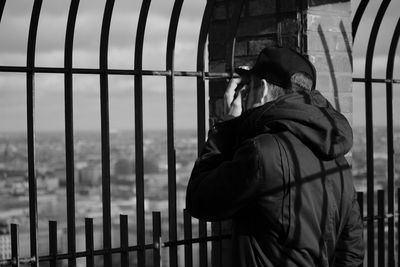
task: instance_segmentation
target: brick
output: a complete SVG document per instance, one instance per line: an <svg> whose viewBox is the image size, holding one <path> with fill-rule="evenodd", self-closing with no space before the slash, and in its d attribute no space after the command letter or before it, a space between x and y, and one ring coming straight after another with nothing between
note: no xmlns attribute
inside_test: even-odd
<svg viewBox="0 0 400 267"><path fill-rule="evenodd" d="M240 41L235 43L235 56L246 56L248 53L248 45L247 41Z"/></svg>
<svg viewBox="0 0 400 267"><path fill-rule="evenodd" d="M332 0L311 0L309 6L310 4L309 11L312 12L318 12L318 11L331 14L338 15L350 16L351 12L351 4L350 0L339 1L336 3L332 4Z"/></svg>
<svg viewBox="0 0 400 267"><path fill-rule="evenodd" d="M332 91L337 90L341 93L351 93L352 91L352 80L351 73L347 74L342 74L326 72L318 72L317 79L317 83L316 88L321 91L326 92L334 92ZM336 84L336 90L334 87L335 82Z"/></svg>
<svg viewBox="0 0 400 267"><path fill-rule="evenodd" d="M209 63L209 71L212 72L225 72L226 68L226 63L223 61L214 61Z"/></svg>
<svg viewBox="0 0 400 267"><path fill-rule="evenodd" d="M274 0L250 0L249 3L248 10L249 16L256 16L270 14L274 14L276 11L276 1Z"/></svg>
<svg viewBox="0 0 400 267"><path fill-rule="evenodd" d="M283 35L285 36L281 36L281 45L285 47L289 47L297 50L298 46L298 39L297 35Z"/></svg>
<svg viewBox="0 0 400 267"><path fill-rule="evenodd" d="M227 11L225 5L221 5L219 6L215 6L213 10L213 19L216 20L223 20L227 19Z"/></svg>
<svg viewBox="0 0 400 267"><path fill-rule="evenodd" d="M268 46L273 46L277 44L275 37L273 40L268 38L263 38L265 39L257 39L248 41L249 49L248 55L258 55L260 51L264 48Z"/></svg>
<svg viewBox="0 0 400 267"><path fill-rule="evenodd" d="M223 99L217 98L219 99L215 99L214 106L214 111L213 115L218 118L222 117L224 113L224 104Z"/></svg>
<svg viewBox="0 0 400 267"><path fill-rule="evenodd" d="M353 104L352 95L345 94L341 94L340 93L339 98L340 111L344 113L352 113L353 109Z"/></svg>
<svg viewBox="0 0 400 267"><path fill-rule="evenodd" d="M224 7L227 11L227 18L229 19L233 17L233 15L236 11L237 5L237 1L230 1L226 2L225 0ZM247 10L247 4L245 3L244 7L243 7L241 15L240 16L242 20L245 16L246 18Z"/></svg>
<svg viewBox="0 0 400 267"><path fill-rule="evenodd" d="M237 34L237 37L250 36L254 36L267 34L276 33L277 29L276 24L276 17L272 16L260 16L256 17L250 17L245 19L240 22Z"/></svg>
<svg viewBox="0 0 400 267"><path fill-rule="evenodd" d="M323 73L325 74L318 73L317 76L316 85L316 89L322 92L329 92L329 93L333 91L331 79L329 73Z"/></svg>
<svg viewBox="0 0 400 267"><path fill-rule="evenodd" d="M210 90L209 91L209 96L212 98L218 98L223 97L227 84L227 82L223 80L220 80L216 81L210 81L209 86Z"/></svg>
<svg viewBox="0 0 400 267"><path fill-rule="evenodd" d="M315 32L311 31L307 32L307 43L309 51L331 51L346 52L351 49L352 44L348 42L349 33L343 33L323 31L325 30L321 28L321 31Z"/></svg>
<svg viewBox="0 0 400 267"><path fill-rule="evenodd" d="M307 25L301 41L305 42L310 61L314 63L317 71L317 89L323 92L332 104L340 109L351 122L353 105L352 100L352 83L351 48L352 39L351 30L350 1L332 3L332 1L324 0L309 0L310 5L303 13ZM255 61L258 54L265 46L275 45L278 41L275 36L278 31L282 34L279 41L282 45L292 47L298 50L299 42L298 38L299 26L297 22L297 10L299 1L291 0L279 1L279 10L283 13L277 14L276 0L250 0L245 2L245 7L239 25L235 50L235 66L247 65L251 67ZM209 66L210 72L225 72L226 66L226 48L225 44L229 30L229 18L233 12L234 6L237 2L233 0L217 0L214 12L209 38ZM226 86L226 80L210 81L210 117L220 116L223 112L223 96Z"/></svg>
<svg viewBox="0 0 400 267"><path fill-rule="evenodd" d="M340 92L352 93L352 88L353 84L352 79L352 73L349 73L345 74L336 74L336 79L338 87Z"/></svg>
<svg viewBox="0 0 400 267"><path fill-rule="evenodd" d="M317 71L328 72L343 72L347 73L352 72L352 69L351 62L348 55L345 53L332 53L328 56L322 53L310 53L313 51L309 52L309 58L310 60L314 65Z"/></svg>
<svg viewBox="0 0 400 267"><path fill-rule="evenodd" d="M282 18L278 23L280 30L282 34L297 33L299 30L299 25L296 18Z"/></svg>
<svg viewBox="0 0 400 267"><path fill-rule="evenodd" d="M215 22L211 24L209 31L209 42L214 43L225 43L227 38L227 34L228 28L227 23L223 22Z"/></svg>
<svg viewBox="0 0 400 267"><path fill-rule="evenodd" d="M346 17L334 16L333 15L328 13L324 14L308 13L307 16L307 30L310 31L317 31L321 28L325 31L340 32L344 31L347 32L351 32L351 28L350 17Z"/></svg>
<svg viewBox="0 0 400 267"><path fill-rule="evenodd" d="M297 9L297 5L299 1L293 0L287 0L283 1L279 1L281 2L280 7L280 11L283 12L287 12L296 11Z"/></svg>
<svg viewBox="0 0 400 267"><path fill-rule="evenodd" d="M208 46L209 55L209 59L210 61L221 60L225 59L226 49L225 45L220 43L209 43Z"/></svg>

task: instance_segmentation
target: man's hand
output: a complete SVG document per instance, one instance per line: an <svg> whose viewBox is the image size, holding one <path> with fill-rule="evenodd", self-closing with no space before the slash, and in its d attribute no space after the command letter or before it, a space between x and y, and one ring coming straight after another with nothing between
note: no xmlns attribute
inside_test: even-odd
<svg viewBox="0 0 400 267"><path fill-rule="evenodd" d="M228 120L240 116L243 111L251 109L262 105L267 102L267 98L268 88L267 84L265 80L254 80L258 78L246 78L245 80L250 82L247 84L242 83L242 78L237 78L231 79L229 83L225 92L224 99L224 111L223 120Z"/></svg>
<svg viewBox="0 0 400 267"><path fill-rule="evenodd" d="M243 110L242 103L242 91L246 89L247 85L243 84L241 84L242 79L240 78L234 78L232 79L231 79L228 85L224 95L224 114L223 119L226 120L232 119L232 118L240 116Z"/></svg>

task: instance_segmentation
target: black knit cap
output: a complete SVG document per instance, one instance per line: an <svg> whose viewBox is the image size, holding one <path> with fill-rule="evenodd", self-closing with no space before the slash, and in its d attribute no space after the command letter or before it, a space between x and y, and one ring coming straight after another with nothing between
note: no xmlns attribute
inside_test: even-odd
<svg viewBox="0 0 400 267"><path fill-rule="evenodd" d="M290 88L291 84L290 77L296 73L306 73L313 81L313 87L314 89L316 78L316 73L313 64L305 57L296 51L290 48L280 47L265 47L260 53L254 66L249 70L238 68L234 70L240 75L253 74L259 78L286 89Z"/></svg>

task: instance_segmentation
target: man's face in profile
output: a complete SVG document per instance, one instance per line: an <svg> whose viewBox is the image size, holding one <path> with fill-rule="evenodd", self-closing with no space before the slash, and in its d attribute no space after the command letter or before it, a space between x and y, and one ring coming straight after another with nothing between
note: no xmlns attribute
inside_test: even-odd
<svg viewBox="0 0 400 267"><path fill-rule="evenodd" d="M248 74L250 75L245 75L241 76L241 81L238 87L239 88L244 88L240 90L240 91L242 99L242 105L243 111L253 108L260 105L260 104L264 103L265 89L261 80L261 79L256 76L252 74Z"/></svg>

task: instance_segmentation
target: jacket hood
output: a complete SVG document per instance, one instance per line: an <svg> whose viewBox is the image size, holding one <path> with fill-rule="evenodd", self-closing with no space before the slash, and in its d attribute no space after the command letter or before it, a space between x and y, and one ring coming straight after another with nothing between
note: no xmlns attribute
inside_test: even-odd
<svg viewBox="0 0 400 267"><path fill-rule="evenodd" d="M244 140L258 135L264 133L274 133L282 131L289 131L298 138L312 150L324 159L332 159L345 154L350 151L353 143L353 137L352 130L346 118L332 107L330 103L317 91L315 90L305 94L299 93L294 93L283 96L274 101L265 104L259 107L252 109L238 117L238 129L238 144Z"/></svg>

